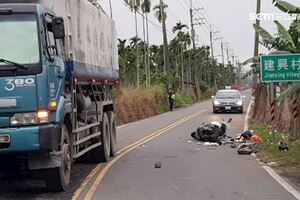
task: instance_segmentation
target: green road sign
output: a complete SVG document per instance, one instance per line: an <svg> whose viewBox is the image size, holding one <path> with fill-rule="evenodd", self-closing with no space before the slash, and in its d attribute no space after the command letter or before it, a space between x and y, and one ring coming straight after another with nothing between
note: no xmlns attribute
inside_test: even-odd
<svg viewBox="0 0 300 200"><path fill-rule="evenodd" d="M264 82L293 82L300 81L300 54L285 54L279 55L273 54L275 55L264 55L260 57L261 75L261 81Z"/></svg>

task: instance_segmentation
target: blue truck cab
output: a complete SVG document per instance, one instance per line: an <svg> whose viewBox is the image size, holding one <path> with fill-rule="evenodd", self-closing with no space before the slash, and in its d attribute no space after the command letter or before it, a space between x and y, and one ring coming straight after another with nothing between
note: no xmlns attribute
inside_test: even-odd
<svg viewBox="0 0 300 200"><path fill-rule="evenodd" d="M22 5L0 5L0 30L1 34L0 43L0 131L0 154L11 153L39 151L52 151L59 138L59 125L62 121L65 113L65 107L66 99L63 94L63 90L65 82L66 68L64 58L62 51L62 40L57 40L54 42L53 32L46 27L48 26L46 19L48 14L54 16L54 12L36 4L26 4Z"/></svg>
<svg viewBox="0 0 300 200"><path fill-rule="evenodd" d="M71 178L71 168L73 161L82 157L90 162L106 162L116 153L116 130L113 103L111 92L113 83L107 80L90 78L81 79L80 75L74 75L74 62L65 55L66 29L63 17L56 16L54 11L38 3L0 3L0 158L7 166L0 171L10 169L12 165L18 166L18 170L42 171L43 175L39 177L44 180L49 191L63 191L67 189ZM85 67L84 63L80 64Z"/></svg>

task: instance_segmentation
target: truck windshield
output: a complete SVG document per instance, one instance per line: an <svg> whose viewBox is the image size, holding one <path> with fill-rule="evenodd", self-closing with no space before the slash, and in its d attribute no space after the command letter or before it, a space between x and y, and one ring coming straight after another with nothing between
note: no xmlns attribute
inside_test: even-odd
<svg viewBox="0 0 300 200"><path fill-rule="evenodd" d="M0 15L0 59L8 60L16 63L23 64L35 64L40 62L39 44L37 22L35 15L31 14L14 14L12 15ZM0 65L8 65L4 63L0 63Z"/></svg>

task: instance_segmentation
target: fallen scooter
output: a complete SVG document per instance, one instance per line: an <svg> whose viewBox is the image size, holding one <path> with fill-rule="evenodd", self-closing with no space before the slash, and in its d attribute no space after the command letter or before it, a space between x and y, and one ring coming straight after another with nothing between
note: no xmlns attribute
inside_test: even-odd
<svg viewBox="0 0 300 200"><path fill-rule="evenodd" d="M226 139L226 131L228 128L232 120L232 118L230 118L227 123L223 120L224 121L218 122L214 121L209 123L203 123L196 131L191 134L192 137L203 142L219 143L220 144L225 137Z"/></svg>

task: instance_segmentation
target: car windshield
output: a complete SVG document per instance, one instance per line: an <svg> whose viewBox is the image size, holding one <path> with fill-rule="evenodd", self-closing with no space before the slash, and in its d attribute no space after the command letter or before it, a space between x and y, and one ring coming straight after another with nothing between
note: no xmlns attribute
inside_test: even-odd
<svg viewBox="0 0 300 200"><path fill-rule="evenodd" d="M240 93L238 92L218 92L216 96L216 98L223 99L235 99L240 98Z"/></svg>
<svg viewBox="0 0 300 200"><path fill-rule="evenodd" d="M13 15L0 15L0 59L8 60L16 63L23 64L32 64L39 63L40 59L39 48L37 21L35 15L31 14L15 14ZM0 63L0 65L7 65L7 63Z"/></svg>

